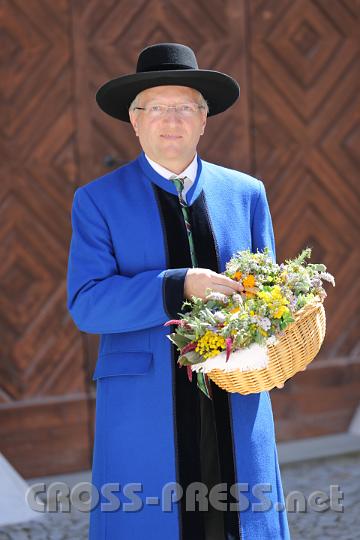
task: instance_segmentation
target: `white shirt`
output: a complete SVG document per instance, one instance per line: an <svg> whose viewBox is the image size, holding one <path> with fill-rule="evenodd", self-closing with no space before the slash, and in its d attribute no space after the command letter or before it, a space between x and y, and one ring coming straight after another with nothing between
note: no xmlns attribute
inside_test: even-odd
<svg viewBox="0 0 360 540"><path fill-rule="evenodd" d="M157 163L152 160L145 154L145 156L152 168L159 174L169 180L175 175L178 177L185 177L184 182L183 198L184 198L196 179L198 165L197 162L197 153L193 160L186 168L186 169L179 174L174 173L174 172L169 170Z"/></svg>

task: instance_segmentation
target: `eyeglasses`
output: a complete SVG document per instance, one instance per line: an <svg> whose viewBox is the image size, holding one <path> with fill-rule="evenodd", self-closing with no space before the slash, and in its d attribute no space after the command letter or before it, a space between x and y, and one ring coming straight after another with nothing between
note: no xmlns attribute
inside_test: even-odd
<svg viewBox="0 0 360 540"><path fill-rule="evenodd" d="M145 112L149 116L153 118L158 118L163 116L167 113L169 109L174 109L176 114L182 117L187 118L193 117L200 109L205 109L205 106L194 103L185 103L174 105L167 105L159 103L156 103L148 107L134 107L134 109L141 110Z"/></svg>

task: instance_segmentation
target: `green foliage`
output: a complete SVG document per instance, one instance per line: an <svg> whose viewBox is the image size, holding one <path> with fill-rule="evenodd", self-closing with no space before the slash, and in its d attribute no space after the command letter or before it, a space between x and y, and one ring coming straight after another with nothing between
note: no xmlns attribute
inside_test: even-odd
<svg viewBox="0 0 360 540"><path fill-rule="evenodd" d="M224 339L231 338L232 350L249 347L253 343L264 345L285 330L288 325L294 321L296 312L310 302L323 301L326 296L322 281L327 281L335 285L334 277L326 271L326 265L306 262L311 256L311 248L304 249L297 257L279 265L273 260L269 250L265 248L263 252L246 250L237 252L226 265L225 275L242 282L245 288L245 292L228 297L218 293L213 293L205 300L195 297L183 303L181 318L183 322L168 338L181 350L189 343L197 344L201 342L201 351L212 351L209 336L217 335ZM180 357L179 362L185 366L204 361L206 358L193 349Z"/></svg>

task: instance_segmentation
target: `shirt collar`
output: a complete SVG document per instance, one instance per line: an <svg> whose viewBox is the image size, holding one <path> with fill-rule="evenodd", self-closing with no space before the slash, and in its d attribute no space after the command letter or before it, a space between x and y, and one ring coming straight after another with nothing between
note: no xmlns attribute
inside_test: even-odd
<svg viewBox="0 0 360 540"><path fill-rule="evenodd" d="M197 152L194 158L190 164L186 168L186 169L176 176L181 177L186 177L190 179L192 183L195 181L197 175L198 163L197 156ZM145 154L145 156L149 163L156 172L169 180L175 173L169 170L157 163L152 160Z"/></svg>
<svg viewBox="0 0 360 540"><path fill-rule="evenodd" d="M150 164L143 150L135 161L137 165L143 173L143 178L149 181L164 190L178 197L178 193L174 183L158 173ZM190 206L194 203L202 191L205 180L206 174L202 174L204 164L206 168L206 162L203 162L197 154L197 170L196 177L190 188L186 194L187 205Z"/></svg>

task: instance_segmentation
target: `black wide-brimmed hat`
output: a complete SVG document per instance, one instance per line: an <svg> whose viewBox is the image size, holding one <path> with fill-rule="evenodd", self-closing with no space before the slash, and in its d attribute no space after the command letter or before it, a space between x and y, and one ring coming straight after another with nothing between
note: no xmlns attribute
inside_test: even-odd
<svg viewBox="0 0 360 540"><path fill-rule="evenodd" d="M129 122L128 110L131 103L139 92L152 87L166 85L174 85L190 87L199 91L208 103L209 109L208 116L213 116L224 111L232 105L239 97L240 89L238 83L230 76L217 71L199 69L195 55L191 48L181 44L173 43L160 43L148 47L142 50L138 59L136 73L125 75L109 81L99 88L96 95L96 100L101 109L108 114L118 119Z"/></svg>

